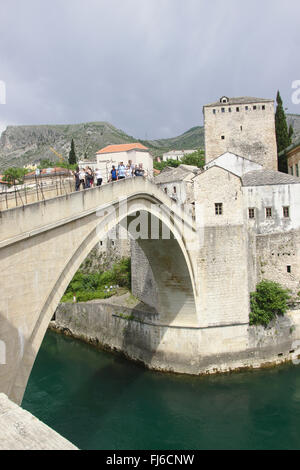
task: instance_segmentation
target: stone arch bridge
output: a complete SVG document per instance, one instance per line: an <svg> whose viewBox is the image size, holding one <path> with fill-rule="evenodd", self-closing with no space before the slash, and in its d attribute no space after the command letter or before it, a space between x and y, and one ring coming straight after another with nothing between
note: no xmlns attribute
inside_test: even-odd
<svg viewBox="0 0 300 470"><path fill-rule="evenodd" d="M229 349L236 351L244 348L244 335L248 322L248 306L242 292L238 293L234 290L241 314L224 320L221 313L227 308L214 302L214 289L211 279L215 279L218 268L215 261L211 269L205 258L212 258L208 248L213 243L215 255L219 254L215 239L219 236L214 229L207 234L200 224L197 228L194 214L188 214L153 183L142 178L134 178L83 191L70 194L8 210L0 213L0 243L1 277L0 314L0 390L16 402L21 402L33 364L50 321L71 279L92 249L116 224L121 224L135 239L137 232L145 231L137 242L148 262L156 282L156 291L158 323L165 330L157 344L162 343L163 336L168 350L167 328L172 328L171 334L182 335L175 340L175 350L171 353L178 356L180 348L188 353L190 366L182 370L194 373L201 369L200 359L206 350L214 354L220 351L220 341L224 352ZM231 247L234 236L241 247L241 257L245 256L243 236L235 231L229 235ZM221 273L216 286L232 281L227 272ZM224 333L228 343L224 347ZM227 307L232 311L232 301ZM184 336L184 344L179 344ZM209 294L206 289L211 285Z"/></svg>

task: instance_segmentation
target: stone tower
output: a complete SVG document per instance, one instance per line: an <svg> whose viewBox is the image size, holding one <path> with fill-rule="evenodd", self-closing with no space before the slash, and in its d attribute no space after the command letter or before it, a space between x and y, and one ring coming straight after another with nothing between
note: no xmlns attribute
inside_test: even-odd
<svg viewBox="0 0 300 470"><path fill-rule="evenodd" d="M205 147L206 163L228 151L263 165L266 169L277 170L277 150L275 130L274 100L247 97L231 98L224 96L217 102L203 106L205 134Z"/></svg>

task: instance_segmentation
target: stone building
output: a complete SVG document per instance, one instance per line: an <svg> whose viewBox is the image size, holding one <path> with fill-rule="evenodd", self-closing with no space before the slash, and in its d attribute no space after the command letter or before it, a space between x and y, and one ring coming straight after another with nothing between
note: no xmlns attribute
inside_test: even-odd
<svg viewBox="0 0 300 470"><path fill-rule="evenodd" d="M288 173L295 176L299 177L300 175L300 139L297 139L296 141L280 153L279 156L285 156L287 160Z"/></svg>
<svg viewBox="0 0 300 470"><path fill-rule="evenodd" d="M266 169L277 170L277 149L275 133L274 100L247 97L231 98L224 96L214 103L203 106L205 134L205 147L206 163L227 152L231 152L263 165Z"/></svg>
<svg viewBox="0 0 300 470"><path fill-rule="evenodd" d="M203 171L190 171L180 167L163 172L155 181L173 198L172 188L175 184L179 186L177 204L192 205L199 232L203 234L198 249L198 262L199 277L206 281L198 288L206 301L207 308L201 313L203 323L218 325L248 322L250 292L254 291L258 282L264 279L275 281L291 290L295 298L300 290L300 178L268 169L253 161L227 152L207 164ZM133 243L131 248L133 277L132 282L133 293L140 299L155 308L158 287L140 243ZM185 198L188 186L189 198ZM166 256L169 249L166 241Z"/></svg>
<svg viewBox="0 0 300 470"><path fill-rule="evenodd" d="M195 166L181 164L180 166L175 168L169 167L165 168L159 175L155 177L155 183L160 186L163 191L167 194L175 201L181 204L185 204L194 203L193 177L201 170Z"/></svg>

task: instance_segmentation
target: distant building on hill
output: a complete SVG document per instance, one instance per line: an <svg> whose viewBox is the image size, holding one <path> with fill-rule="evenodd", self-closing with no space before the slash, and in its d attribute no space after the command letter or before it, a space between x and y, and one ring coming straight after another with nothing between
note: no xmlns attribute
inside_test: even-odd
<svg viewBox="0 0 300 470"><path fill-rule="evenodd" d="M168 152L163 154L163 161L166 161L171 159L174 160L179 161L186 155L194 153L197 150L172 150Z"/></svg>

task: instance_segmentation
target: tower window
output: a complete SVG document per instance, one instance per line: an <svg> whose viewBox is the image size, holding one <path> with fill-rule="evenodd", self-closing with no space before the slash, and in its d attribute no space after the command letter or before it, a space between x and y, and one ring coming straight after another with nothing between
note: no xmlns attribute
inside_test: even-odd
<svg viewBox="0 0 300 470"><path fill-rule="evenodd" d="M224 113L225 113L225 108L221 108L221 112Z"/></svg>
<svg viewBox="0 0 300 470"><path fill-rule="evenodd" d="M173 192L176 193L177 192L176 187L175 185L173 188Z"/></svg>
<svg viewBox="0 0 300 470"><path fill-rule="evenodd" d="M236 112L239 112L240 110L240 108L238 107L236 107Z"/></svg>
<svg viewBox="0 0 300 470"><path fill-rule="evenodd" d="M221 203L215 203L215 214L218 215L222 215L223 211L223 204Z"/></svg>
<svg viewBox="0 0 300 470"><path fill-rule="evenodd" d="M285 218L289 218L290 214L289 216L289 206L284 206L283 209L283 215Z"/></svg>
<svg viewBox="0 0 300 470"><path fill-rule="evenodd" d="M248 106L245 106L245 110L248 111L249 107L248 109Z"/></svg>
<svg viewBox="0 0 300 470"><path fill-rule="evenodd" d="M272 207L266 207L266 218L272 218Z"/></svg>
<svg viewBox="0 0 300 470"><path fill-rule="evenodd" d="M232 113L231 112L231 108L228 108L228 112Z"/></svg>
<svg viewBox="0 0 300 470"><path fill-rule="evenodd" d="M225 136L223 134L221 137L222 140L225 140Z"/></svg>
<svg viewBox="0 0 300 470"><path fill-rule="evenodd" d="M255 208L249 208L248 213L249 211L249 219L254 219L255 217Z"/></svg>
<svg viewBox="0 0 300 470"><path fill-rule="evenodd" d="M291 273L291 267L289 264L287 267L287 272L290 273Z"/></svg>
<svg viewBox="0 0 300 470"><path fill-rule="evenodd" d="M265 105L262 105L262 110L265 110Z"/></svg>
<svg viewBox="0 0 300 470"><path fill-rule="evenodd" d="M253 108L253 110L256 110L257 108L258 107L254 105Z"/></svg>
<svg viewBox="0 0 300 470"><path fill-rule="evenodd" d="M241 124L240 128L241 132L243 130L242 126Z"/></svg>
<svg viewBox="0 0 300 470"><path fill-rule="evenodd" d="M213 109L213 114L216 114L216 109Z"/></svg>

